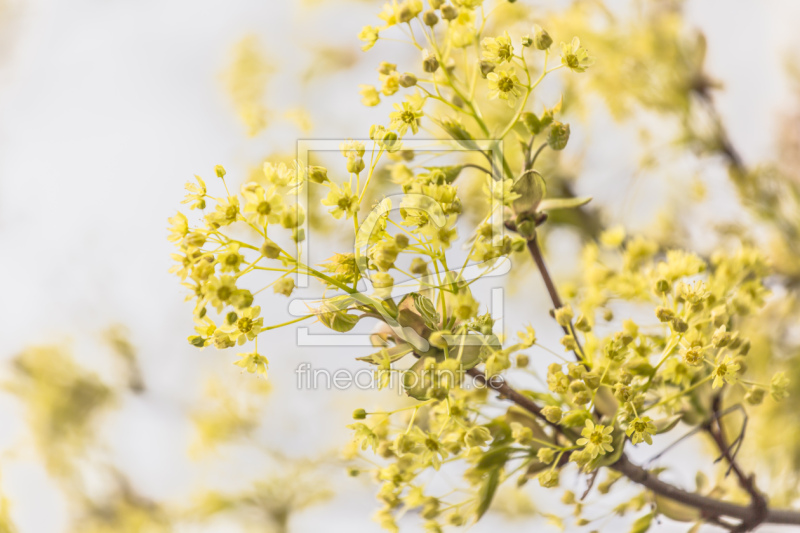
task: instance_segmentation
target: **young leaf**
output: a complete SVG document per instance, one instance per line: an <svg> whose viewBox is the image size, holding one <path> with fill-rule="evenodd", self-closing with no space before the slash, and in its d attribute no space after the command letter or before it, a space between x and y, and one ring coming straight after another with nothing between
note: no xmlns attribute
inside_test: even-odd
<svg viewBox="0 0 800 533"><path fill-rule="evenodd" d="M489 508L498 487L501 473L501 468L493 468L488 474L481 487L478 495L479 499L479 504L476 513L476 520L481 518Z"/></svg>
<svg viewBox="0 0 800 533"><path fill-rule="evenodd" d="M591 201L593 197L578 197L576 198L551 198L542 200L538 207L540 211L575 208L585 205Z"/></svg>

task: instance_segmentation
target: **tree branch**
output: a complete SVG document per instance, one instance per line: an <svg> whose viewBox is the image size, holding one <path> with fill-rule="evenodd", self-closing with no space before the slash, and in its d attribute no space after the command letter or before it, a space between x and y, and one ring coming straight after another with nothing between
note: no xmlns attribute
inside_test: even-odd
<svg viewBox="0 0 800 533"><path fill-rule="evenodd" d="M540 248L538 244L538 236L534 233L534 237L527 241L527 245L531 255L535 262L556 310L564 306L547 268ZM585 361L586 359L582 346L576 334L571 319L568 326L562 326L565 335L572 336L577 346L577 350L574 352L578 361Z"/></svg>
<svg viewBox="0 0 800 533"><path fill-rule="evenodd" d="M689 492L664 482L645 469L631 462L623 452L618 461L609 466L632 481L642 485L655 493L678 502L698 509L705 520L720 523L720 517L736 518L741 522L732 531L749 531L764 523L800 525L800 511L786 510L770 510L764 497L755 486L753 476L746 476L735 462L725 441L718 419L718 410L705 428L712 434L725 457L736 474L742 487L751 497L751 503L748 507ZM508 399L545 421L540 408L533 400L510 387L504 379L498 377L487 379L480 370L473 368L469 373L498 392L501 398ZM531 255L539 270L553 304L557 309L564 306L547 268L535 235L527 243ZM574 326L570 320L569 326L561 326L566 335L572 335L578 345L577 358L585 361L585 354L575 334ZM564 428L557 424L546 422L561 434L569 437ZM711 425L715 419L720 432L714 432Z"/></svg>
<svg viewBox="0 0 800 533"><path fill-rule="evenodd" d="M741 521L741 531L748 531L760 524L767 523L800 525L800 511L767 509L765 501L763 518L751 505L746 506L732 503L689 492L663 481L645 469L631 462L624 453L617 462L609 466L632 481L644 486L655 493L678 502L698 509L705 520L717 520L721 517L735 518ZM500 397L511 401L544 421L562 435L568 438L574 437L568 429L549 422L541 413L541 409L535 401L511 387L504 379L498 376L487 378L484 373L476 368L472 368L467 372L480 382L498 392ZM753 521L758 517L758 522Z"/></svg>

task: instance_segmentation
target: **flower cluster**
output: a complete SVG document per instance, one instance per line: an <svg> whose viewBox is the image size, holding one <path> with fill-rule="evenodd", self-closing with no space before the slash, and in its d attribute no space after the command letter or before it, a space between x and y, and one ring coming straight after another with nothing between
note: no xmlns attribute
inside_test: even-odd
<svg viewBox="0 0 800 533"><path fill-rule="evenodd" d="M226 348L254 341L257 345L236 364L250 372L265 372L267 361L257 350L258 335L277 326L265 326L253 297L265 288L289 297L294 291L293 274L307 274L325 286L324 299L309 314L286 324L312 318L335 332L349 332L363 319L375 321L374 352L358 359L372 366L381 387L396 373L411 404L392 411L354 411L352 460L368 449L380 458L352 468L353 475L369 469L380 483L378 521L389 530L397 530L397 517L416 509L431 532L448 525L464 525L487 512L501 483L514 478L520 486L534 477L545 489L559 486L562 471L595 472L620 460L625 446L652 444L656 435L673 430L680 420L694 425L716 414L724 392L735 390L755 406L769 393L775 401L784 398L788 384L783 374L764 385L748 377L746 359L751 343L739 326L762 306L768 294L763 281L769 270L765 259L753 248L703 258L611 229L584 247L582 280L564 291L571 303L555 304L553 326L563 329L562 353L540 344L532 327L518 333L513 342L494 329L496 319L474 295L472 283L515 254L530 251L542 271L537 233L553 211L581 208L590 198L552 198L536 158L547 148L557 153L569 146L570 125L561 121L562 102L534 113L529 101L538 86L555 69L583 73L594 61L577 37L560 46L560 65L550 67L553 39L545 29L534 25L529 35L484 34L490 17L480 0L429 1L405 0L388 3L379 17L383 24L365 27L360 34L364 50L373 49L388 32L408 37L420 53L420 62L405 69L384 61L377 66L379 85L361 85L362 103L378 107L382 99L404 94L384 123L371 126L368 142L348 141L340 145L341 179L322 167L266 163L262 179L242 185L240 195L210 196L203 181L187 185L189 208L203 210L202 224L192 228L184 214L173 217L171 239L179 249L173 271L181 277L195 301L196 334L188 339L194 346ZM305 211L288 194L306 187L320 189L322 209L333 224L352 225L354 246L317 265L302 264L298 250L304 240ZM462 151L460 162L448 165L419 162L416 152L404 146L404 138L428 127ZM515 405L502 411L492 408L490 390L465 386L468 375L509 397L505 379L515 374L535 374L543 385L539 390L520 390ZM425 471L456 468L470 490L438 495L425 484ZM243 279L256 271L274 272L276 280L251 291ZM475 139L517 140L499 157ZM533 350L550 361L544 376L528 368ZM397 196L376 196L378 180L381 194L394 185ZM468 253L459 257L457 243L464 243ZM226 192L225 170L216 168ZM617 478L609 477L604 486L606 492ZM525 52L537 55L532 67ZM564 501L576 503L568 491Z"/></svg>

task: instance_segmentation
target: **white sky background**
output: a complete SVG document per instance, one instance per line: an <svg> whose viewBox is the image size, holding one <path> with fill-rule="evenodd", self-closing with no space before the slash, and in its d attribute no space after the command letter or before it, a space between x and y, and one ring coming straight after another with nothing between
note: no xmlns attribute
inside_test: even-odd
<svg viewBox="0 0 800 533"><path fill-rule="evenodd" d="M306 105L316 126L312 135L321 138L363 137L372 123L385 121L386 107L366 111L358 102L357 83L376 83L373 67L382 56L376 51L358 68L304 88L295 81L311 56L297 44L322 45L328 40L359 46L355 37L363 24L371 23L382 2L322 4L315 12L301 11L297 2L271 0L211 2L148 0L33 0L15 5L14 23L0 30L7 33L0 68L0 260L2 340L0 358L7 360L31 343L72 342L78 357L95 362L97 333L112 322L126 324L139 351L149 392L123 405L121 417L106 431L112 452L142 492L157 498L180 498L210 480L225 484L253 472L243 463L227 471L201 471L184 456L192 431L184 418L209 371L236 373L234 349L228 354L191 348L185 341L192 328L191 309L176 278L168 274L172 245L166 241L166 218L173 215L183 195L183 184L197 172L213 187L212 166L223 163L231 176L240 176L269 151L292 150L296 138L304 136L284 121L255 139L247 138L218 77L229 61L231 46L246 34L254 33L277 62L276 79L270 84L268 102L272 110ZM727 86L716 98L736 145L750 164L770 158L776 120L788 104L783 56L797 41L800 1L697 0L689 3L688 14L708 34L710 72ZM297 455L338 448L350 435L344 428L354 407L371 407L377 401L371 394L295 391L293 370L301 360L318 366L355 368L352 348L298 349L287 330L269 335L270 378L276 387L266 423L265 439ZM2 482L22 533L64 532L66 508L33 460L4 465ZM345 479L335 504L318 508L295 520L296 531L378 531L369 517L376 506L369 487ZM524 316L535 324L547 324L544 291L533 281L508 302L507 317ZM18 443L19 417L11 402L1 400L0 448ZM286 302L275 297L265 307L266 323L282 322ZM485 532L497 527L497 519L490 518L472 530ZM530 523L507 526L507 531L530 531ZM523 320L508 318L509 331L516 331ZM547 326L538 326L540 336L548 338ZM609 152L600 140L596 153ZM548 340L557 345L555 330Z"/></svg>

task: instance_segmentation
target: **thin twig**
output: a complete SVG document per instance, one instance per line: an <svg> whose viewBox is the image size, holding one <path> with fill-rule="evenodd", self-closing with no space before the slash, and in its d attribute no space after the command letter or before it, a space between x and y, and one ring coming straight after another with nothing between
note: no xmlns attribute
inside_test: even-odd
<svg viewBox="0 0 800 533"><path fill-rule="evenodd" d="M528 240L527 245L531 255L535 262L549 294L555 309L559 309L563 307L563 303L547 268L540 248L538 244L538 238L535 234L532 239ZM568 326L562 326L565 335L573 337L578 349L574 351L576 358L580 361L587 361L581 344L576 334L571 320Z"/></svg>

